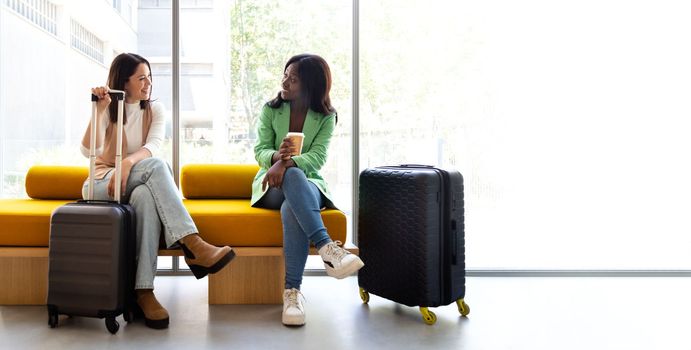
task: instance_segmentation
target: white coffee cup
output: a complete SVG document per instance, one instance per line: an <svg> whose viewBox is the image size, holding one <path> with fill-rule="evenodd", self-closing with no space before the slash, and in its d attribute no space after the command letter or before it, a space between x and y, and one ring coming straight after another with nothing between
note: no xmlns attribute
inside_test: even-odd
<svg viewBox="0 0 691 350"><path fill-rule="evenodd" d="M289 132L285 137L290 138L296 151L290 154L293 156L299 155L301 154L302 146L303 146L304 134L300 132Z"/></svg>

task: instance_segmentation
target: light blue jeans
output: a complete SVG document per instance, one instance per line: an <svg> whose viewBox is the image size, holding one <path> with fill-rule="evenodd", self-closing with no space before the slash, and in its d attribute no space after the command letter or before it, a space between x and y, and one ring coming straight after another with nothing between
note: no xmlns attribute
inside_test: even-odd
<svg viewBox="0 0 691 350"><path fill-rule="evenodd" d="M321 217L321 209L327 200L322 195L316 185L308 181L303 171L296 167L286 168L281 189L271 187L254 206L272 209L280 208L283 227L283 246L286 271L285 282L285 289L295 288L300 289L301 281L309 251L310 241L318 249L331 241Z"/></svg>
<svg viewBox="0 0 691 350"><path fill-rule="evenodd" d="M123 203L129 203L134 209L136 216L136 250L137 268L135 282L135 289L154 289L153 282L157 267L157 258L162 225L166 246L170 248L176 245L178 240L190 234L198 233L197 229L191 217L184 206L179 193L172 177L172 172L166 163L158 158L147 158L134 165L130 172L123 198ZM108 194L108 183L116 171L112 170L102 180L95 180L94 195L94 200L113 200ZM84 183L82 192L85 199L88 189L88 181Z"/></svg>

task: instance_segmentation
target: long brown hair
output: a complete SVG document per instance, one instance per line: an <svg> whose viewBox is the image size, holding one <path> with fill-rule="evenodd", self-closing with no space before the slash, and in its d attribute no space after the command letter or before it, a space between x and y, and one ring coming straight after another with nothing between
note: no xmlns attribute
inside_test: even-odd
<svg viewBox="0 0 691 350"><path fill-rule="evenodd" d="M146 64L151 72L150 62L141 56L133 53L123 53L115 57L110 67L107 83L108 88L125 91L125 84L136 71L139 65L143 63ZM109 118L112 123L117 123L117 104L114 99L109 106ZM140 100L140 108L143 109L149 108L150 100ZM127 124L127 113L123 113L123 124Z"/></svg>
<svg viewBox="0 0 691 350"><path fill-rule="evenodd" d="M290 64L296 63L297 72L301 83L301 96L304 104L314 111L324 115L335 114L337 122L337 113L335 109L331 104L329 93L331 88L332 81L330 69L326 61L321 56L310 54L302 54L291 57L285 65L284 73ZM277 96L266 104L275 109L280 107L285 100L283 100L280 91Z"/></svg>

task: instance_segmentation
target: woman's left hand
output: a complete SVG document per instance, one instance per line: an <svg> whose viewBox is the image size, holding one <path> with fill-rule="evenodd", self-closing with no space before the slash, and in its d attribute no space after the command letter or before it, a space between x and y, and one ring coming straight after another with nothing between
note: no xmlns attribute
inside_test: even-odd
<svg viewBox="0 0 691 350"><path fill-rule="evenodd" d="M126 186L127 182L132 165L129 161L123 160L121 164L122 180L120 185L121 187L121 198L125 196ZM115 198L115 174L110 179L108 186L108 193L111 198Z"/></svg>
<svg viewBox="0 0 691 350"><path fill-rule="evenodd" d="M266 190L267 183L269 187L281 188L282 183L284 174L286 170L282 160L279 160L271 166L265 176L262 182L262 191Z"/></svg>

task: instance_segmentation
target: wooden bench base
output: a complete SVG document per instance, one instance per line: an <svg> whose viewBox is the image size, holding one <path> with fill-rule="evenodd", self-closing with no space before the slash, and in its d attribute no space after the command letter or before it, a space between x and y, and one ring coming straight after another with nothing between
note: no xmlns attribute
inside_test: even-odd
<svg viewBox="0 0 691 350"><path fill-rule="evenodd" d="M208 303L212 305L219 304L282 304L282 294L284 285L285 267L282 247L239 247L234 249L236 256L227 267L215 274L208 276ZM182 256L182 252L178 250L159 250L159 256ZM359 249L353 246L345 248L353 254L359 254ZM310 250L310 255L316 255L317 251L313 246Z"/></svg>
<svg viewBox="0 0 691 350"><path fill-rule="evenodd" d="M284 266L283 250L280 246L270 248L234 248L236 256L227 267L215 274L208 276L209 280L208 296L210 304L281 304L284 282L285 264Z"/></svg>
<svg viewBox="0 0 691 350"><path fill-rule="evenodd" d="M236 256L227 267L215 274L208 276L208 304L282 304L285 268L282 247L239 247L234 249ZM48 248L0 247L0 305L44 305L47 298L48 262ZM158 256L182 256L182 250L160 250ZM358 248L347 248L353 253L358 254ZM310 253L317 254L313 247Z"/></svg>
<svg viewBox="0 0 691 350"><path fill-rule="evenodd" d="M48 248L40 248L0 247L0 305L41 305L46 303L47 296L48 256Z"/></svg>
<svg viewBox="0 0 691 350"><path fill-rule="evenodd" d="M236 255L227 267L216 273L208 276L208 304L282 304L282 298L283 285L285 267L283 257L282 247L239 247L233 249ZM159 250L158 256L182 256L182 250Z"/></svg>

